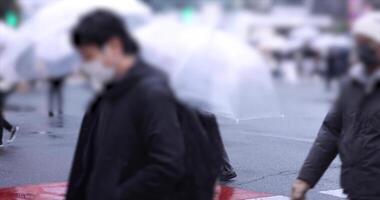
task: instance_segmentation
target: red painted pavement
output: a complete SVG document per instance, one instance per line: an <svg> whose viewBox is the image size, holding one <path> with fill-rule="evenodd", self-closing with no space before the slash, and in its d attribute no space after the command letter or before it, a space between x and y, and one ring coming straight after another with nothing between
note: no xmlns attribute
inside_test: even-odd
<svg viewBox="0 0 380 200"><path fill-rule="evenodd" d="M266 193L262 193L244 190L230 187L224 186L220 186L216 188L216 193L215 200L243 200L255 198L265 197L272 196Z"/></svg>
<svg viewBox="0 0 380 200"><path fill-rule="evenodd" d="M9 188L0 189L0 200L62 200L64 199L64 195L66 191L66 183L50 183L50 184L28 185Z"/></svg>
<svg viewBox="0 0 380 200"><path fill-rule="evenodd" d="M64 200L64 196L66 189L66 183L51 183L49 184L29 185L6 188L0 189L0 200ZM271 196L265 193L260 193L238 189L225 186L218 186L216 189L216 193L215 200L242 200L254 198L265 197Z"/></svg>

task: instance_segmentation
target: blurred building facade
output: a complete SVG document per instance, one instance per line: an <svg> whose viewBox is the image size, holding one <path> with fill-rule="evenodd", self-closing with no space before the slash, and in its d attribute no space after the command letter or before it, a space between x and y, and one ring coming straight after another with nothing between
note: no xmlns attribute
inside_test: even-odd
<svg viewBox="0 0 380 200"><path fill-rule="evenodd" d="M187 6L198 7L202 2L202 0L164 0L166 1L158 0L143 0L143 1L151 6L154 10L159 11L171 9L177 9L182 8Z"/></svg>
<svg viewBox="0 0 380 200"><path fill-rule="evenodd" d="M157 11L176 9L187 7L199 8L203 3L212 1L221 3L227 11L246 10L258 13L270 13L271 11L287 13L286 12L294 13L294 11L299 11L307 15L313 15L330 17L334 21L335 29L343 31L348 29L350 24L357 16L362 14L369 7L380 9L380 0L164 0L166 1L158 0L142 0L152 6Z"/></svg>

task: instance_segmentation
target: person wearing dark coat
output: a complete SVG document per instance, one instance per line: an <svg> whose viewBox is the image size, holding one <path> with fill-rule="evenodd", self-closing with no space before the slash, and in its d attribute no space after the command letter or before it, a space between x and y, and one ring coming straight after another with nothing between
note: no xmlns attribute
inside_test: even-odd
<svg viewBox="0 0 380 200"><path fill-rule="evenodd" d="M55 113L54 110L57 109L59 115L62 115L63 113L63 90L65 79L65 77L53 77L55 78L50 78L48 81L49 86L48 99L48 104L49 114L48 112L49 117L54 117Z"/></svg>
<svg viewBox="0 0 380 200"><path fill-rule="evenodd" d="M326 60L326 69L325 74L326 88L329 92L331 89L333 80L339 80L339 79L347 74L347 71L350 65L350 50L349 48L337 47L331 47L328 51L327 57Z"/></svg>
<svg viewBox="0 0 380 200"><path fill-rule="evenodd" d="M306 194L309 189L314 187L338 154L342 163L341 170L341 185L345 194L347 194L350 200L380 200L380 80L380 12L366 15L357 21L354 27L354 32L357 45L357 51L362 65L353 69L349 77L344 82L339 96L334 105L326 117L315 142L300 171L298 178L293 185L292 194L292 200L298 200L305 199Z"/></svg>
<svg viewBox="0 0 380 200"><path fill-rule="evenodd" d="M138 55L138 46L125 29L123 21L113 13L103 10L96 10L82 17L79 23L73 31L72 40L85 62L95 63L97 67L104 65L103 70L108 72L98 79L104 81L104 87L86 113L82 125L70 175L66 197L67 200L180 200L177 195L177 188L184 175L184 141L179 124L175 99L164 75L159 71L145 63Z"/></svg>

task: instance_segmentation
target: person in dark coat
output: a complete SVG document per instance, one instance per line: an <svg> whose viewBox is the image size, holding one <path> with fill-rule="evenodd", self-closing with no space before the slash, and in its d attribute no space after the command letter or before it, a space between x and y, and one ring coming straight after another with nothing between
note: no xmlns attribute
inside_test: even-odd
<svg viewBox="0 0 380 200"><path fill-rule="evenodd" d="M331 47L328 51L326 66L325 78L326 84L326 88L328 91L331 90L333 80L338 80L342 77L347 74L347 71L350 65L350 50L349 48L337 47Z"/></svg>
<svg viewBox="0 0 380 200"><path fill-rule="evenodd" d="M298 177L293 186L292 195L293 200L305 199L306 194L309 189L314 187L338 154L342 162L341 171L341 185L350 200L380 200L380 80L380 12L376 13L371 13L359 19L354 26L354 32L356 39L358 55L362 64L363 65L353 69L347 80L343 84L339 97L324 121L321 129L313 146L302 167Z"/></svg>
<svg viewBox="0 0 380 200"><path fill-rule="evenodd" d="M63 113L63 90L65 79L65 77L53 77L55 78L50 78L48 81L49 86L48 99L48 104L49 114L48 112L49 117L54 117L55 113L54 110L57 109L59 115L62 115Z"/></svg>
<svg viewBox="0 0 380 200"><path fill-rule="evenodd" d="M66 198L68 200L177 200L177 188L179 183L184 175L184 140L180 129L175 98L164 75L159 71L151 67L138 57L138 46L128 33L122 20L111 12L104 10L96 10L82 17L72 34L73 42L85 61L103 65L109 79L102 90L85 115L81 129L70 176ZM103 76L101 80L106 80Z"/></svg>

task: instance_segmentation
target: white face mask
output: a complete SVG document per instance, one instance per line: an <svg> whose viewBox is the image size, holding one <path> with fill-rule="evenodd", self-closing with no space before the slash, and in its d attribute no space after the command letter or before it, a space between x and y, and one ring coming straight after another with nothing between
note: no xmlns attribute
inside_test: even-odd
<svg viewBox="0 0 380 200"><path fill-rule="evenodd" d="M95 91L102 91L105 85L113 80L115 76L115 71L110 68L105 66L98 60L93 60L95 61L86 62L82 63L81 67L80 68L81 70L88 79L89 80L91 85Z"/></svg>

